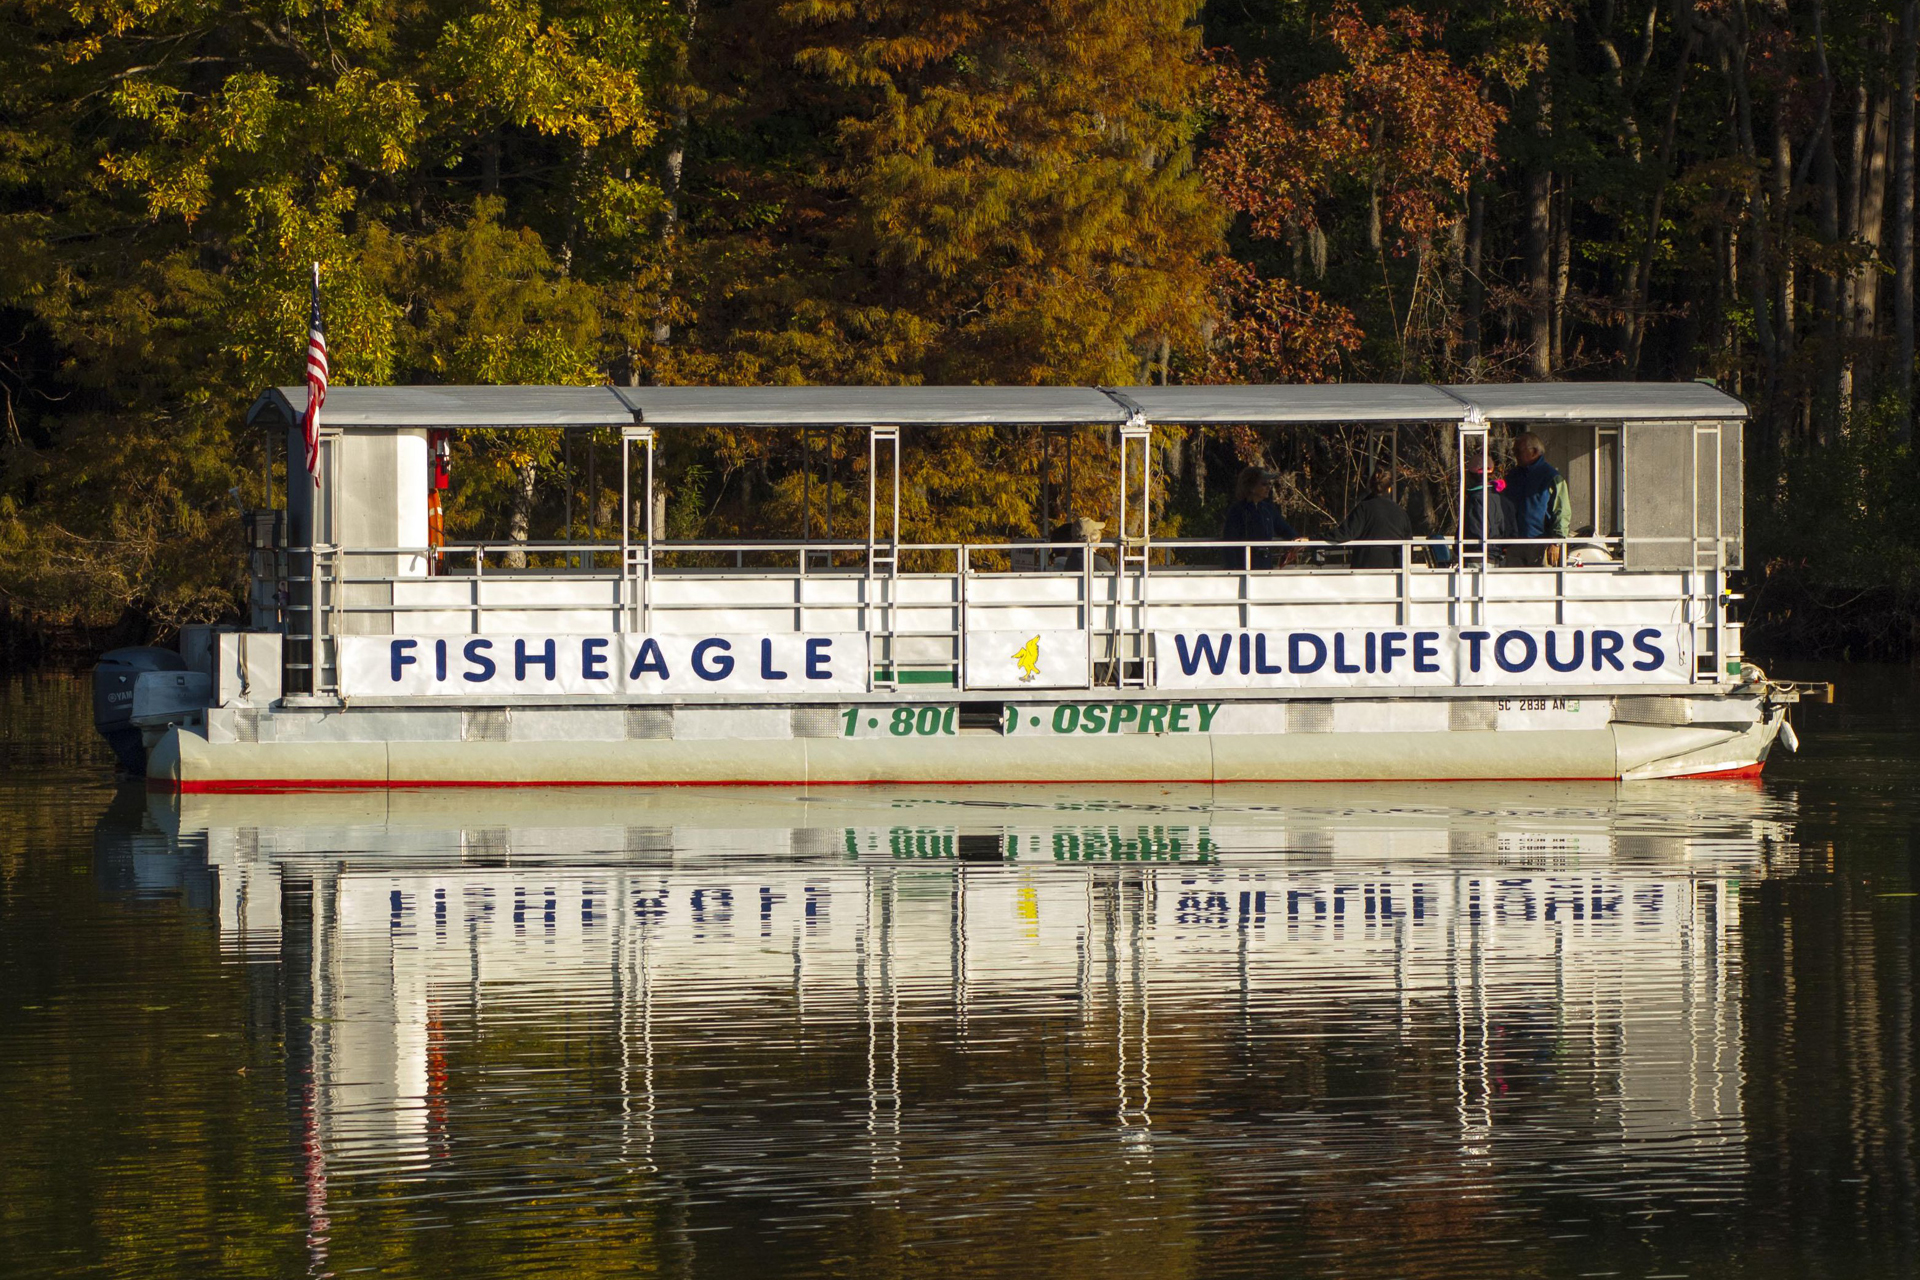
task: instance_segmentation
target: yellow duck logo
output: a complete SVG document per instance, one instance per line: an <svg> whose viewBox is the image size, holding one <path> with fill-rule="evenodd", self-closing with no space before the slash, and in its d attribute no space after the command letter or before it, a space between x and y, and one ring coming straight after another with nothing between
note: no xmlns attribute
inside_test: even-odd
<svg viewBox="0 0 1920 1280"><path fill-rule="evenodd" d="M1036 634L1011 655L1020 669L1020 679L1022 683L1031 683L1039 674L1039 638Z"/></svg>

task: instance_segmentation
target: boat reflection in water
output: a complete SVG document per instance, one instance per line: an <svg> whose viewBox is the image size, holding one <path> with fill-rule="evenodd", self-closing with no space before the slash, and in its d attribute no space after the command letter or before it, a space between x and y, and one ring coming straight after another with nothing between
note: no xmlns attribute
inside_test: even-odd
<svg viewBox="0 0 1920 1280"><path fill-rule="evenodd" d="M699 1177L712 1188L821 1206L831 1195L896 1195L934 1217L946 1197L1033 1192L1035 1146L1084 1139L1077 1177L1133 1176L1169 1154L1194 1171L1195 1140L1220 1144L1201 1166L1210 1202L1318 1195L1297 1180L1346 1155L1364 1177L1481 1178L1502 1160L1654 1194L1683 1180L1691 1197L1734 1194L1743 1166L1739 889L1784 855L1790 828L1782 805L1748 784L1248 788L801 793L712 791L404 793L154 797L153 817L212 869L223 943L240 959L280 958L291 997L289 1051L317 1177L445 1169L469 1154L563 1144L580 1180L600 1165Z"/></svg>

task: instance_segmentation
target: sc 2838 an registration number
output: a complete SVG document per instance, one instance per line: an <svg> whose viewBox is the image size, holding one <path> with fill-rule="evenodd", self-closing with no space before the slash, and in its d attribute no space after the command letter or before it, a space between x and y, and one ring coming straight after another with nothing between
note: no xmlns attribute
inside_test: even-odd
<svg viewBox="0 0 1920 1280"><path fill-rule="evenodd" d="M1497 711L1558 711L1579 712L1581 708L1581 700L1564 698L1523 698L1497 700L1496 707Z"/></svg>

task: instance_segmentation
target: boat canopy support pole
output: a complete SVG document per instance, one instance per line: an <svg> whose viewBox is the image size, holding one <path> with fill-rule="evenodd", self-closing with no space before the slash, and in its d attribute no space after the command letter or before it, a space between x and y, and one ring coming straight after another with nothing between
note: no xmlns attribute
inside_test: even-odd
<svg viewBox="0 0 1920 1280"><path fill-rule="evenodd" d="M1692 559L1697 575L1705 574L1703 589L1699 591L1710 620L1710 640L1713 653L1711 669L1702 672L1696 662L1696 679L1721 680L1730 674L1727 654L1726 609L1721 596L1726 588L1725 575L1723 423L1696 423L1693 448L1695 481L1692 487ZM1701 489L1710 485L1710 498L1703 504Z"/></svg>
<svg viewBox="0 0 1920 1280"><path fill-rule="evenodd" d="M649 426L639 425L622 428L621 451L621 569L617 603L624 629L645 632L650 623L655 534L654 473L654 430ZM638 516L638 540L635 535L636 517L632 501L633 447L638 442L641 452L641 504Z"/></svg>
<svg viewBox="0 0 1920 1280"><path fill-rule="evenodd" d="M866 613L867 630L879 640L880 652L871 656L874 687L897 688L900 682L894 633L896 625L894 605L900 541L900 496L901 446L898 426L870 426L868 430L868 515ZM879 518L881 452L887 453L889 484L889 511L886 534L883 540ZM880 625L874 626L875 609L879 610Z"/></svg>
<svg viewBox="0 0 1920 1280"><path fill-rule="evenodd" d="M1478 491L1479 538L1470 543L1465 536L1469 474L1475 467L1484 473L1491 469L1491 444L1489 427L1479 408L1470 407L1457 432L1456 544L1460 552L1454 570L1453 608L1455 626L1480 625L1485 622L1485 600L1488 548L1490 486L1483 481Z"/></svg>
<svg viewBox="0 0 1920 1280"><path fill-rule="evenodd" d="M1398 460L1398 443L1399 427L1397 423L1367 428L1363 460L1357 487L1362 498L1369 493L1373 473L1384 466L1393 476L1392 496L1396 502L1400 500L1400 476Z"/></svg>
<svg viewBox="0 0 1920 1280"><path fill-rule="evenodd" d="M1120 428L1118 514L1115 573L1112 658L1114 666L1113 683L1120 686L1145 687L1151 682L1146 624L1151 538L1151 425L1141 407L1123 393L1108 388L1107 394L1128 409L1128 421ZM1134 472L1138 472L1138 501L1134 501Z"/></svg>

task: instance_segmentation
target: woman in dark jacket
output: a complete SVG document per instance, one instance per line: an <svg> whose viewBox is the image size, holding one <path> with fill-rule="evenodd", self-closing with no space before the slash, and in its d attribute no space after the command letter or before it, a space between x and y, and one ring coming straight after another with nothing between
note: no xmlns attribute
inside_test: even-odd
<svg viewBox="0 0 1920 1280"><path fill-rule="evenodd" d="M1404 542L1413 539L1413 527L1409 515L1392 497L1394 477L1391 470L1381 467L1373 473L1370 483L1370 494L1351 510L1344 521L1329 536L1329 541L1336 543L1385 541ZM1356 569L1399 568L1402 560L1401 548L1390 546L1361 546L1349 551L1349 564Z"/></svg>
<svg viewBox="0 0 1920 1280"><path fill-rule="evenodd" d="M1484 508L1486 541L1496 544L1519 536L1516 516L1512 503L1505 495L1506 483L1482 467L1473 467L1468 470L1463 509L1464 537L1468 544L1478 543L1482 536L1482 514ZM1504 548L1494 546L1489 549L1490 557L1499 563L1504 553Z"/></svg>
<svg viewBox="0 0 1920 1280"><path fill-rule="evenodd" d="M1222 535L1224 541L1267 543L1299 541L1300 537L1271 499L1271 483L1265 471L1250 465L1240 473L1235 483L1235 499L1226 512ZM1272 569L1281 559L1274 552L1256 547L1250 551L1251 568ZM1248 563L1248 553L1236 547L1223 549L1222 563L1226 568L1239 569Z"/></svg>

